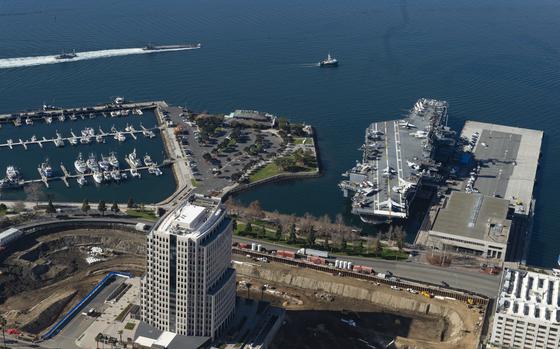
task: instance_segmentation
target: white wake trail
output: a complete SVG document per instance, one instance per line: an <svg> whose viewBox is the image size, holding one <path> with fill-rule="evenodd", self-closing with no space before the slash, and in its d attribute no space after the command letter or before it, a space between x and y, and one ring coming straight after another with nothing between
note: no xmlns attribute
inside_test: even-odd
<svg viewBox="0 0 560 349"><path fill-rule="evenodd" d="M78 61L112 57L132 55L156 53L189 50L196 49L199 47L185 47L181 48L175 48L155 50L145 50L142 48L135 48L115 49L92 51L76 52L77 57L70 59L57 59L57 55L26 57L8 58L0 59L0 69L4 69L25 67L50 64L65 63Z"/></svg>

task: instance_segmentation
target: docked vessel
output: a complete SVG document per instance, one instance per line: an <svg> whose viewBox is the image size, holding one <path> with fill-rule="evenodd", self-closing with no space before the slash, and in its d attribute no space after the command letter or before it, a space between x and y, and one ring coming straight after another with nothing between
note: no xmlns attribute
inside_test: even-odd
<svg viewBox="0 0 560 349"><path fill-rule="evenodd" d="M8 166L6 170L6 179L10 180L8 181L13 181L18 180L21 176L20 172L19 171L15 166Z"/></svg>
<svg viewBox="0 0 560 349"><path fill-rule="evenodd" d="M71 145L76 145L78 144L78 140L77 137L70 137L68 140Z"/></svg>
<svg viewBox="0 0 560 349"><path fill-rule="evenodd" d="M50 116L44 118L46 124L51 124L52 122L52 117Z"/></svg>
<svg viewBox="0 0 560 349"><path fill-rule="evenodd" d="M108 160L102 154L101 157L102 160L98 162L99 167L103 170L105 171L110 169L111 166Z"/></svg>
<svg viewBox="0 0 560 349"><path fill-rule="evenodd" d="M366 129L363 147L362 161L357 161L355 166L343 175L348 178L340 182L339 186L345 197L351 196L352 206L351 213L358 215L365 223L378 224L398 219L403 220L408 218L410 207L421 187L435 182L441 178L439 171L441 166L440 157L444 158L449 149L453 149L454 141L453 132L447 126L447 102L430 99L419 99L405 119L374 122Z"/></svg>
<svg viewBox="0 0 560 349"><path fill-rule="evenodd" d="M53 170L51 165L50 164L48 159L46 159L45 162L41 163L40 167L38 169L41 175L42 176L48 178L52 177L53 173Z"/></svg>
<svg viewBox="0 0 560 349"><path fill-rule="evenodd" d="M140 159L139 160L136 153L136 149L134 149L132 153L128 154L127 158L130 166L136 168L134 167L138 167L142 165Z"/></svg>
<svg viewBox="0 0 560 349"><path fill-rule="evenodd" d="M93 172L95 172L99 171L99 168L96 157L92 152L90 155L90 156L86 162L87 167Z"/></svg>
<svg viewBox="0 0 560 349"><path fill-rule="evenodd" d="M143 159L143 161L145 165L146 166L150 167L150 166L154 165L154 161L151 159L150 155L146 154Z"/></svg>
<svg viewBox="0 0 560 349"><path fill-rule="evenodd" d="M148 51L163 51L167 50L186 49L194 49L201 48L201 43L197 43L199 44L192 44L172 45L155 45L149 44L143 48L143 50Z"/></svg>
<svg viewBox="0 0 560 349"><path fill-rule="evenodd" d="M329 53L326 59L319 62L319 66L322 67L334 67L338 66L338 61L336 58L332 57L330 53Z"/></svg>
<svg viewBox="0 0 560 349"><path fill-rule="evenodd" d="M107 160L108 160L110 164L113 168L118 169L119 167L119 162L117 157L114 152L112 152Z"/></svg>
<svg viewBox="0 0 560 349"><path fill-rule="evenodd" d="M126 136L121 132L117 132L114 137L114 139L120 142L122 142L126 141Z"/></svg>
<svg viewBox="0 0 560 349"><path fill-rule="evenodd" d="M103 181L103 173L98 171L97 171L93 173L93 178L96 183L101 184Z"/></svg>
<svg viewBox="0 0 560 349"><path fill-rule="evenodd" d="M26 125L33 125L33 120L31 118L27 117L25 121Z"/></svg>
<svg viewBox="0 0 560 349"><path fill-rule="evenodd" d="M21 181L16 180L0 179L0 189L15 189L20 187L23 185Z"/></svg>
<svg viewBox="0 0 560 349"><path fill-rule="evenodd" d="M138 172L136 168L130 168L129 170L132 177L136 178L140 178L141 176L139 172Z"/></svg>
<svg viewBox="0 0 560 349"><path fill-rule="evenodd" d="M77 177L77 183L81 186L83 186L87 184L87 178L86 180L85 176L81 175L82 176Z"/></svg>
<svg viewBox="0 0 560 349"><path fill-rule="evenodd" d="M108 171L103 171L103 177L105 181L110 181L112 177L110 172Z"/></svg>
<svg viewBox="0 0 560 349"><path fill-rule="evenodd" d="M80 173L84 173L87 171L88 167L85 161L83 160L82 155L83 154L79 153L78 157L74 162L74 166L77 172Z"/></svg>
<svg viewBox="0 0 560 349"><path fill-rule="evenodd" d="M74 50L70 53L65 53L63 52L62 54L55 56L55 59L61 60L64 59L73 59L77 57L77 53L76 55L75 50Z"/></svg>
<svg viewBox="0 0 560 349"><path fill-rule="evenodd" d="M117 181L117 182L121 180L121 174L119 170L115 169L111 171L111 176L113 180Z"/></svg>

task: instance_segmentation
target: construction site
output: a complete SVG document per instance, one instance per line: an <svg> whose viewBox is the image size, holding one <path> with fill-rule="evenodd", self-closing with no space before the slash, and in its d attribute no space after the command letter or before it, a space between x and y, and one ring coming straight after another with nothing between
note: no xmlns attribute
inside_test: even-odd
<svg viewBox="0 0 560 349"><path fill-rule="evenodd" d="M356 348L386 347L391 348L474 348L479 341L485 317L487 302L469 302L437 293L433 294L381 281L364 280L344 274L304 268L235 252L233 264L238 274L238 297L267 301L286 310L285 320L270 348L329 348L333 347ZM145 266L145 232L135 229L133 225L113 224L104 228L51 228L47 231L28 235L27 239L20 239L3 252L0 279L0 312L7 318L8 326L21 332L20 339L39 340L64 318L70 309L74 310L109 273L117 270L139 276L143 274ZM73 320L64 331L76 332L77 341L67 341L65 332L56 341L43 342L41 346L75 347L87 338L91 343L96 333L81 328L83 320ZM85 304L83 310L94 306ZM106 315L99 314L101 320ZM95 309L106 309L100 306Z"/></svg>

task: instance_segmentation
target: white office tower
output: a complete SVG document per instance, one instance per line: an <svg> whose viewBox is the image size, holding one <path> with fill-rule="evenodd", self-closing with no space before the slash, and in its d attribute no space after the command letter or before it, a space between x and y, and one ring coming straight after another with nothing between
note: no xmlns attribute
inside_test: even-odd
<svg viewBox="0 0 560 349"><path fill-rule="evenodd" d="M146 273L142 281L141 298L143 321L161 330L188 336L201 336L214 338L222 334L229 322L233 318L236 294L235 270L230 266L231 260L232 226L231 220L226 216L226 211L218 199L193 195L186 202L164 215L152 229L147 238L147 260Z"/></svg>
<svg viewBox="0 0 560 349"><path fill-rule="evenodd" d="M560 348L560 278L556 276L521 270L505 269L499 295L497 301L492 330L491 343L499 347L508 348L540 348L551 349Z"/></svg>

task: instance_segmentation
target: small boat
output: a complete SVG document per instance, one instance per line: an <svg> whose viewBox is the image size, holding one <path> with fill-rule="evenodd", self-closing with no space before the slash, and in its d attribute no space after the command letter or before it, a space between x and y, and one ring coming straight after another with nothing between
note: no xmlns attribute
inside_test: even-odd
<svg viewBox="0 0 560 349"><path fill-rule="evenodd" d="M70 137L68 140L71 145L76 145L78 144L78 140L77 137Z"/></svg>
<svg viewBox="0 0 560 349"><path fill-rule="evenodd" d="M120 113L116 111L111 111L110 114L111 117L116 117L120 115Z"/></svg>
<svg viewBox="0 0 560 349"><path fill-rule="evenodd" d="M51 116L46 117L44 119L46 124L51 124L52 122L53 121Z"/></svg>
<svg viewBox="0 0 560 349"><path fill-rule="evenodd" d="M135 177L140 178L141 176L139 172L138 172L136 168L130 168L129 170L132 177Z"/></svg>
<svg viewBox="0 0 560 349"><path fill-rule="evenodd" d="M87 184L87 180L84 175L77 177L77 183L81 186L83 186Z"/></svg>
<svg viewBox="0 0 560 349"><path fill-rule="evenodd" d="M69 119L72 121L76 121L77 119L76 115L74 114L73 114L69 116Z"/></svg>
<svg viewBox="0 0 560 349"><path fill-rule="evenodd" d="M86 162L86 165L91 171L96 172L100 169L99 168L96 157L92 152L90 155L90 156Z"/></svg>
<svg viewBox="0 0 560 349"><path fill-rule="evenodd" d="M138 109L133 109L132 112L133 116L134 115L140 116L143 115L143 111L141 109L137 108Z"/></svg>
<svg viewBox="0 0 560 349"><path fill-rule="evenodd" d="M125 129L126 132L130 132L131 131L131 127L127 122Z"/></svg>
<svg viewBox="0 0 560 349"><path fill-rule="evenodd" d="M25 121L26 125L33 125L33 120L31 118L27 117Z"/></svg>
<svg viewBox="0 0 560 349"><path fill-rule="evenodd" d="M115 104L120 105L124 103L125 101L124 97L116 97L114 100L114 102Z"/></svg>
<svg viewBox="0 0 560 349"><path fill-rule="evenodd" d="M112 152L107 160L109 161L110 165L114 168L119 168L119 162L117 157L114 152Z"/></svg>
<svg viewBox="0 0 560 349"><path fill-rule="evenodd" d="M91 139L88 135L87 137L81 137L80 139L80 143L83 144L89 144L91 143Z"/></svg>
<svg viewBox="0 0 560 349"><path fill-rule="evenodd" d="M119 140L117 141L122 142L126 141L126 137L123 133L119 132L117 132L117 133L114 137L114 139Z"/></svg>
<svg viewBox="0 0 560 349"><path fill-rule="evenodd" d="M121 179L121 175L120 171L115 169L111 171L111 175L112 179L116 181L120 181Z"/></svg>
<svg viewBox="0 0 560 349"><path fill-rule="evenodd" d="M83 154L79 153L78 157L74 162L74 166L77 172L80 173L84 173L87 171L88 167L85 161L83 160L82 155Z"/></svg>
<svg viewBox="0 0 560 349"><path fill-rule="evenodd" d="M158 176L162 175L162 171L154 164L148 168L148 172L157 176Z"/></svg>
<svg viewBox="0 0 560 349"><path fill-rule="evenodd" d="M148 154L146 154L143 159L144 164L149 167L150 166L154 165L154 162Z"/></svg>
<svg viewBox="0 0 560 349"><path fill-rule="evenodd" d="M45 162L41 163L40 167L38 169L42 177L48 178L52 177L53 173L53 170L51 165L50 164L48 159L46 159Z"/></svg>
<svg viewBox="0 0 560 349"><path fill-rule="evenodd" d="M110 172L108 171L104 171L103 173L103 177L105 181L110 181L112 177Z"/></svg>
<svg viewBox="0 0 560 349"><path fill-rule="evenodd" d="M123 173L120 173L121 177L123 180L128 178L127 174L125 172L121 172Z"/></svg>
<svg viewBox="0 0 560 349"><path fill-rule="evenodd" d="M93 119L96 118L97 115L93 113L90 113L89 115L89 119Z"/></svg>
<svg viewBox="0 0 560 349"><path fill-rule="evenodd" d="M136 149L134 149L132 153L128 154L127 158L131 167L138 167L142 165L140 159L139 160L136 153Z"/></svg>
<svg viewBox="0 0 560 349"><path fill-rule="evenodd" d="M96 138L96 142L99 143L105 143L105 140L102 135L97 135Z"/></svg>
<svg viewBox="0 0 560 349"><path fill-rule="evenodd" d="M326 59L319 62L319 66L322 67L334 67L338 66L338 60L330 55L330 53L329 53Z"/></svg>
<svg viewBox="0 0 560 349"><path fill-rule="evenodd" d="M16 127L20 127L22 124L21 118L19 117L18 117L14 120L14 124Z"/></svg>
<svg viewBox="0 0 560 349"><path fill-rule="evenodd" d="M103 181L103 174L101 172L97 171L93 173L93 178L96 183L101 184Z"/></svg>
<svg viewBox="0 0 560 349"><path fill-rule="evenodd" d="M14 181L6 179L0 179L0 189L13 189L21 187L23 185L23 181L14 180Z"/></svg>
<svg viewBox="0 0 560 349"><path fill-rule="evenodd" d="M21 175L18 169L14 166L8 166L6 170L6 177L8 180L13 181L18 179L22 176Z"/></svg>
<svg viewBox="0 0 560 349"><path fill-rule="evenodd" d="M64 141L60 136L56 138L55 137L54 141L53 141L56 147L63 147L64 145Z"/></svg>
<svg viewBox="0 0 560 349"><path fill-rule="evenodd" d="M64 122L66 118L64 114L62 114L58 116L58 120L61 122Z"/></svg>
<svg viewBox="0 0 560 349"><path fill-rule="evenodd" d="M98 162L99 167L103 170L105 171L109 170L111 166L108 160L102 154L101 157L102 160Z"/></svg>
<svg viewBox="0 0 560 349"><path fill-rule="evenodd" d="M34 142L38 141L37 140L37 136L36 135L32 135L31 140L29 141Z"/></svg>
<svg viewBox="0 0 560 349"><path fill-rule="evenodd" d="M83 137L94 136L95 134L95 130L93 128L89 127L85 128L86 129L81 130L81 133Z"/></svg>

